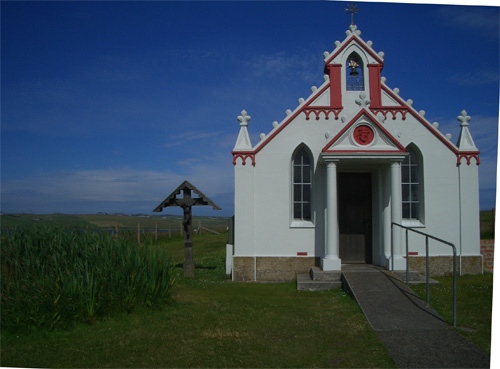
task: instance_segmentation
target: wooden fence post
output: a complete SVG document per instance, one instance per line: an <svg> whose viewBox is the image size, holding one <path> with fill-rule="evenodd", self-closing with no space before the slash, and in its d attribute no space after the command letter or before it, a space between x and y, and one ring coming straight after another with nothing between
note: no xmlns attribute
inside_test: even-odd
<svg viewBox="0 0 500 369"><path fill-rule="evenodd" d="M155 222L155 241L159 240L158 239L158 222Z"/></svg>
<svg viewBox="0 0 500 369"><path fill-rule="evenodd" d="M170 240L172 238L172 234L171 223L169 220L168 225L168 234Z"/></svg>
<svg viewBox="0 0 500 369"><path fill-rule="evenodd" d="M137 241L140 245L141 240L140 242L140 225L138 222L137 227Z"/></svg>

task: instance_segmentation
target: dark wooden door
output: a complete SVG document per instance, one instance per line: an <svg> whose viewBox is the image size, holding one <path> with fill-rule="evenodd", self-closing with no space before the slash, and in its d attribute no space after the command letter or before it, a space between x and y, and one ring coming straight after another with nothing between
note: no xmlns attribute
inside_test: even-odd
<svg viewBox="0 0 500 369"><path fill-rule="evenodd" d="M339 241L339 256L343 263L372 263L372 198L371 173L338 173L338 199Z"/></svg>

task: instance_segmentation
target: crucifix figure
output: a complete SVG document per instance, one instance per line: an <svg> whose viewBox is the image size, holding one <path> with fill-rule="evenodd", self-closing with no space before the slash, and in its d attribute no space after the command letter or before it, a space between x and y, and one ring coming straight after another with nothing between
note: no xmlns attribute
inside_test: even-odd
<svg viewBox="0 0 500 369"><path fill-rule="evenodd" d="M183 219L182 224L184 232L185 248L185 252L183 268L184 272L184 277L190 278L194 278L195 274L195 266L192 247L192 206L207 205L211 205L214 210L220 210L220 207L218 206L194 186L187 181L184 181L180 186L159 205L154 210L154 212L161 212L164 207L175 206L180 206L183 210ZM176 198L183 191L183 198ZM198 197L194 198L191 196L193 191Z"/></svg>
<svg viewBox="0 0 500 369"><path fill-rule="evenodd" d="M351 25L354 25L354 14L359 12L360 10L355 4L351 2L351 3L348 8L345 9L346 12L351 14Z"/></svg>

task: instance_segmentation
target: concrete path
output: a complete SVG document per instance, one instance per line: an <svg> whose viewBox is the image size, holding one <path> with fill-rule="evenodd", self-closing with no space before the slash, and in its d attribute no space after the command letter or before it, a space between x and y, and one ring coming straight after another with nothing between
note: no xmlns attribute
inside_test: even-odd
<svg viewBox="0 0 500 369"><path fill-rule="evenodd" d="M452 330L451 325L446 322L408 287L387 271L371 265L356 265L342 265L342 277L345 288L354 296L372 327L377 333L395 362L401 368L490 368L489 356L477 347Z"/></svg>

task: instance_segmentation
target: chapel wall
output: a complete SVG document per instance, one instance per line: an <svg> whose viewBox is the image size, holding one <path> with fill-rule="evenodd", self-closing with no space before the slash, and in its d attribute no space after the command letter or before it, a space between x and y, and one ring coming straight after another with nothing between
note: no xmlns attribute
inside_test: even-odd
<svg viewBox="0 0 500 369"><path fill-rule="evenodd" d="M408 114L405 121L397 120L393 122L387 122L387 127L400 141L404 148L413 143L421 153L421 164L423 168L423 197L419 200L424 202L423 227L418 229L457 245L460 240L458 174L456 163L456 155L447 147L426 127L412 116ZM430 242L430 254L435 255L451 255L451 248L435 242ZM412 250L420 255L425 254L425 242L413 242Z"/></svg>
<svg viewBox="0 0 500 369"><path fill-rule="evenodd" d="M235 209L234 232L234 254L242 256L253 256L254 252L254 184L255 168L248 161L244 166L238 162L235 166Z"/></svg>
<svg viewBox="0 0 500 369"><path fill-rule="evenodd" d="M493 273L494 265L494 240L481 240L481 244L480 246L481 250L481 254L483 257L484 268L484 272L486 272Z"/></svg>
<svg viewBox="0 0 500 369"><path fill-rule="evenodd" d="M305 144L311 152L313 167L318 158L318 151L315 146L319 146L313 140L314 135L311 131L316 131L318 127L312 127L308 130L301 127L294 121L286 129L289 135L279 135L257 155L256 170L255 191L260 195L255 197L255 255L262 256L284 256L288 257L295 256L299 253L311 256L315 256L315 225L298 227L292 225L292 212L291 208L292 194L291 174L292 168L292 154L299 145ZM313 189L315 194L317 182L313 176ZM300 131L291 133L289 131ZM313 216L313 221L317 220Z"/></svg>

